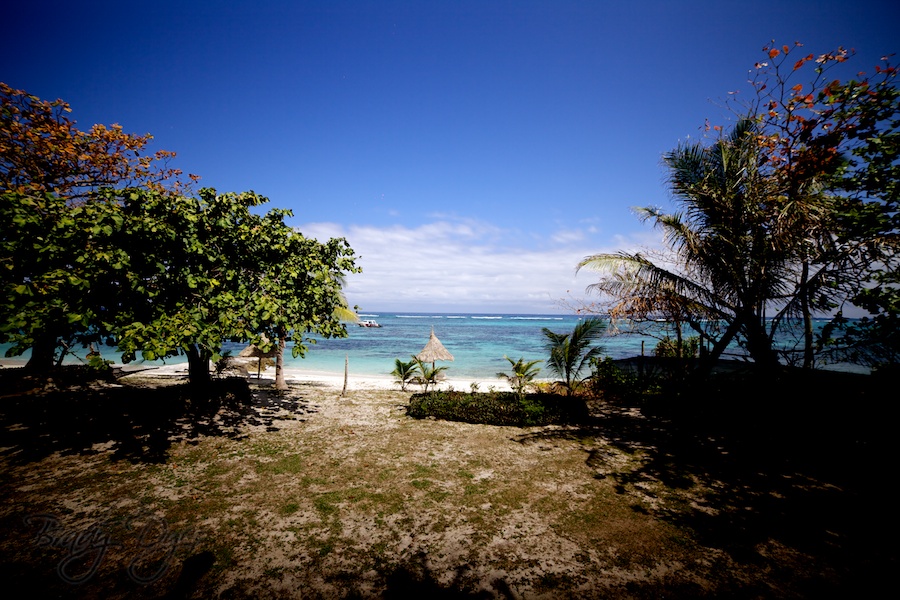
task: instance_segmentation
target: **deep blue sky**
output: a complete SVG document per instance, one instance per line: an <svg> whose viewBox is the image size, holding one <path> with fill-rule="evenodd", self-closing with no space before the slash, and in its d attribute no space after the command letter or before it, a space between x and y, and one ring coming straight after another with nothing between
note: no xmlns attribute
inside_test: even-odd
<svg viewBox="0 0 900 600"><path fill-rule="evenodd" d="M367 312L386 310L528 312L560 311L559 299L581 297L590 274L574 275L575 264L586 254L655 244L656 233L633 218L630 206L669 205L660 156L685 138L702 136L704 120L727 125L727 92L746 89L748 73L766 43L805 43L804 51L820 54L841 45L857 49L852 70L870 70L881 56L899 50L900 3L895 1L673 2L499 2L483 1L427 2L269 2L265 1L33 2L4 7L4 50L0 56L0 80L44 98L68 100L80 125L119 123L129 132L154 134L154 147L177 152L174 166L202 176L202 184L223 191L255 190L295 213L292 223L311 236L345 235L360 255L364 273L348 279L347 297Z"/></svg>

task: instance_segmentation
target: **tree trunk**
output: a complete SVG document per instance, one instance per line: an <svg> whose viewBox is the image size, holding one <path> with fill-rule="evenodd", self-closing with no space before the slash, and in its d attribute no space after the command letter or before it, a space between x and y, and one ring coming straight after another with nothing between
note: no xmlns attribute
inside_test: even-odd
<svg viewBox="0 0 900 600"><path fill-rule="evenodd" d="M683 353L683 340L682 325L680 320L676 319L674 322L675 326L676 338L676 356L679 360L684 358Z"/></svg>
<svg viewBox="0 0 900 600"><path fill-rule="evenodd" d="M275 386L276 390L287 390L289 389L284 376L284 358L283 356L286 343L285 342L285 331L278 331L277 346L275 357Z"/></svg>
<svg viewBox="0 0 900 600"><path fill-rule="evenodd" d="M740 323L736 320L729 324L722 336L714 342L712 347L700 362L698 368L694 371L694 376L700 380L704 379L710 374L727 347L737 334L740 328Z"/></svg>
<svg viewBox="0 0 900 600"><path fill-rule="evenodd" d="M54 359L57 342L56 336L45 334L41 334L36 337L31 349L31 356L23 369L31 372L40 373L50 371L54 365Z"/></svg>
<svg viewBox="0 0 900 600"><path fill-rule="evenodd" d="M809 288L808 284L809 268L809 263L805 260L802 265L801 282L801 292L800 297L804 323L804 350L803 369L811 369L814 365L814 357L812 317L809 304Z"/></svg>
<svg viewBox="0 0 900 600"><path fill-rule="evenodd" d="M768 371L773 370L779 366L779 362L777 353L772 345L772 338L768 335L764 324L755 319L750 321L750 326L746 329L747 345L747 350L756 367L764 371Z"/></svg>
<svg viewBox="0 0 900 600"><path fill-rule="evenodd" d="M210 356L206 351L195 344L192 344L188 347L187 352L189 371L189 382L192 387L199 388L208 388L211 382L210 371Z"/></svg>

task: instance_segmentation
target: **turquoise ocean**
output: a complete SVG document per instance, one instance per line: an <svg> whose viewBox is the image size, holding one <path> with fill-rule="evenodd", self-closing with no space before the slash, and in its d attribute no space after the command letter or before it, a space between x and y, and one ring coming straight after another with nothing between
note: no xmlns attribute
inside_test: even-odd
<svg viewBox="0 0 900 600"><path fill-rule="evenodd" d="M445 375L451 378L476 379L486 381L495 378L497 373L510 370L506 358L544 361L546 354L542 329L547 328L555 332L569 332L583 317L574 315L478 314L395 312L373 312L360 314L361 319L377 321L382 327L372 328L348 324L348 337L339 339L317 339L308 345L309 350L304 358L292 358L290 343L285 354L286 367L308 371L341 374L347 358L350 374L360 376L389 375L397 358L408 361L427 345L432 330L444 346L454 357L454 361L437 363L449 367ZM647 335L633 334L605 335L599 343L605 354L615 359L652 354L658 340ZM132 364L158 365L185 362L183 355L160 361L136 361ZM103 357L119 363L122 357L111 348L100 348ZM236 356L246 345L228 343L224 347ZM5 364L25 363L27 355L16 359L4 359ZM9 346L0 346L1 356ZM79 348L76 353L83 357L85 352ZM66 362L72 363L78 360L69 357ZM739 356L740 350L735 348L732 353ZM827 320L823 319L817 323L822 326Z"/></svg>

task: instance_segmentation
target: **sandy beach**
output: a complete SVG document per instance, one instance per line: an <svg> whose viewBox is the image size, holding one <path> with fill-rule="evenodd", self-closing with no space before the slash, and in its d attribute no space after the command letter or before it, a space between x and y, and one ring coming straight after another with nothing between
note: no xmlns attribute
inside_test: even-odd
<svg viewBox="0 0 900 600"><path fill-rule="evenodd" d="M324 387L341 391L344 385L344 378L343 374L292 368L285 368L285 380L290 382L319 384ZM499 378L490 380L480 379L447 377L439 381L436 389L470 390L474 383L480 391L487 391L492 388L498 391L509 391L510 387L507 382ZM356 375L351 372L347 375L347 390L400 390L399 384L390 375ZM157 366L125 365L113 365L123 369L124 372L137 373L144 377L181 378L187 376L188 368L186 363ZM250 373L248 380L253 383L265 386L274 383L274 368L270 367L261 373L259 380L252 366L247 368ZM409 390L413 392L420 390L420 386L410 385Z"/></svg>

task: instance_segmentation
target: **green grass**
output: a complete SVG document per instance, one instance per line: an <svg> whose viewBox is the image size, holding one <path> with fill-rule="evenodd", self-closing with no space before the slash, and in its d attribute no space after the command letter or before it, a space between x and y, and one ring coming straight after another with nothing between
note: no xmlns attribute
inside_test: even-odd
<svg viewBox="0 0 900 600"><path fill-rule="evenodd" d="M259 463L257 468L260 473L283 474L297 474L302 473L305 469L305 465L301 456L294 454L282 456L276 460L269 462Z"/></svg>
<svg viewBox="0 0 900 600"><path fill-rule="evenodd" d="M280 511L283 516L288 516L297 512L300 508L298 503L294 502L289 502L281 507Z"/></svg>

